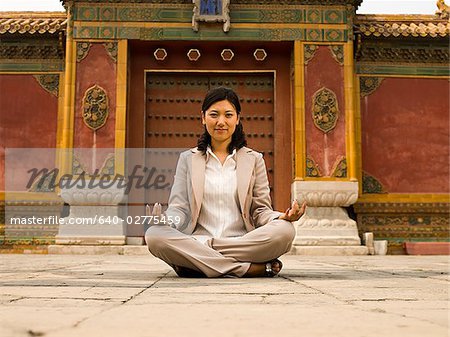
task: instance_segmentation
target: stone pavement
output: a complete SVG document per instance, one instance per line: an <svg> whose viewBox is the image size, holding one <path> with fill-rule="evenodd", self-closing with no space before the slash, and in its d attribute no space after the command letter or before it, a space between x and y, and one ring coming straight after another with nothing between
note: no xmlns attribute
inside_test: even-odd
<svg viewBox="0 0 450 337"><path fill-rule="evenodd" d="M449 256L360 256L320 257L287 255L283 257L284 267L280 277L251 279L224 278L220 279L180 279L165 264L150 256L85 255L0 255L0 337L27 336L63 337L68 336L159 336L163 337L206 336L222 337L325 336L377 336L449 336Z"/></svg>

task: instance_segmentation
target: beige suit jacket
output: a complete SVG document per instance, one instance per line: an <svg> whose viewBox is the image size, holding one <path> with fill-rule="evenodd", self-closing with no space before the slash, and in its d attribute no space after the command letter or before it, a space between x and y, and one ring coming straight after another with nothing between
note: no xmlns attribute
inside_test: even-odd
<svg viewBox="0 0 450 337"><path fill-rule="evenodd" d="M265 165L262 154L245 147L243 147L236 152L236 168L239 206L247 231L251 231L257 227L263 226L283 213L273 211L271 204L270 192ZM196 226L202 204L205 176L206 156L200 151L194 148L180 154L173 185L169 199L169 206L165 213L168 216L179 216L180 221L176 226L177 229L188 235L192 234Z"/></svg>

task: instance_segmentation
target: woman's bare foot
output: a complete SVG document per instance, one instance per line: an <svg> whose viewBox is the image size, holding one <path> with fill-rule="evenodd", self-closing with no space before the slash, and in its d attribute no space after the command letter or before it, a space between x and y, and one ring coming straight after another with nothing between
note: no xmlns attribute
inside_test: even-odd
<svg viewBox="0 0 450 337"><path fill-rule="evenodd" d="M250 267L244 277L267 277L271 275L266 275L266 263L251 263ZM282 262L276 259L272 261L271 260L271 265L273 274L275 274L271 276L277 275L280 272L282 268Z"/></svg>

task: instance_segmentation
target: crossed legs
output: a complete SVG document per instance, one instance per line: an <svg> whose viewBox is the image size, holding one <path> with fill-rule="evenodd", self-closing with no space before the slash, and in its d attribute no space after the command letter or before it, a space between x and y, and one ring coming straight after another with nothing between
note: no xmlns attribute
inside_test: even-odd
<svg viewBox="0 0 450 337"><path fill-rule="evenodd" d="M146 242L150 252L155 256L161 259L171 266L188 268L202 273L208 277L216 277L227 275L242 277L247 273L252 263L263 263L274 259L289 251L295 235L295 228L290 222L282 220L275 220L240 237L210 239L206 245L197 240L193 237L180 232L173 228L166 226L153 226L148 229L145 236Z"/></svg>

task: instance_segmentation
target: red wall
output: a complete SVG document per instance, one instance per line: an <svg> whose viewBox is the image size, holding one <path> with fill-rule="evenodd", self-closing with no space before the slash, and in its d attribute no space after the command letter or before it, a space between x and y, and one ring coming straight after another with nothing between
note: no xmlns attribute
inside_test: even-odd
<svg viewBox="0 0 450 337"><path fill-rule="evenodd" d="M45 90L31 74L24 75L0 75L0 190L5 190L5 182L4 178L5 168L5 148L56 148L56 142L57 119L58 107L58 98Z"/></svg>
<svg viewBox="0 0 450 337"><path fill-rule="evenodd" d="M111 59L102 43L92 43L88 54L84 59L77 63L76 74L76 88L74 132L74 148L86 148L91 149L95 146L97 148L114 148L115 144L115 124L116 102L116 63ZM108 97L109 111L109 115L105 125L96 131L94 136L94 131L86 126L82 117L83 105L83 98L87 89L96 84L106 91ZM79 158L88 170L92 169L90 155L89 151L79 155ZM104 161L107 154L106 151L99 151L97 158L97 168L100 168Z"/></svg>
<svg viewBox="0 0 450 337"><path fill-rule="evenodd" d="M305 97L306 149L307 155L313 159L320 169L322 176L330 176L334 167L345 153L345 116L344 93L344 82L343 67L333 57L331 51L328 46L320 46L314 56L305 67ZM315 92L323 87L326 87L335 93L338 101L339 115L335 128L327 133L324 133L314 125L312 113L312 100Z"/></svg>
<svg viewBox="0 0 450 337"><path fill-rule="evenodd" d="M445 79L386 78L375 92L368 96L361 98L362 150L362 163L363 171L375 177L384 187L387 192L394 193L449 193L449 80Z"/></svg>

